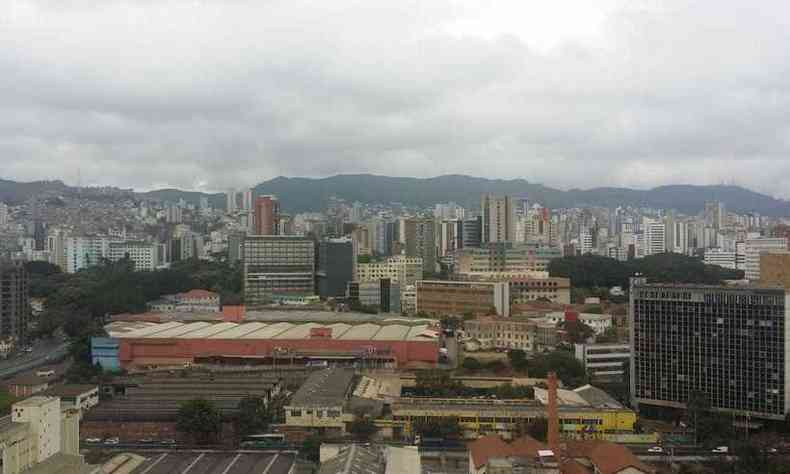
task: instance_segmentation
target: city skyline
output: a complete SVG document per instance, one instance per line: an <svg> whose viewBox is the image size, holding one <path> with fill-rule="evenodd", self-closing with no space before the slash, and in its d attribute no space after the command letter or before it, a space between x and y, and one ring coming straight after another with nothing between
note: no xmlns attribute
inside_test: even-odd
<svg viewBox="0 0 790 474"><path fill-rule="evenodd" d="M599 2L565 1L556 3L441 1L419 6L389 1L312 5L247 2L166 3L134 2L71 2L57 6L29 0L1 7L7 26L0 37L6 46L0 56L8 112L0 125L0 149L6 177L22 181L62 178L71 183L214 190L253 185L250 176L320 176L358 172L419 177L458 173L481 176L517 176L563 188L624 185L640 188L679 182L702 184L730 182L786 198L790 173L787 136L787 102L782 83L789 64L785 52L789 15L783 2L764 2L759 9L740 8L739 2Z"/></svg>

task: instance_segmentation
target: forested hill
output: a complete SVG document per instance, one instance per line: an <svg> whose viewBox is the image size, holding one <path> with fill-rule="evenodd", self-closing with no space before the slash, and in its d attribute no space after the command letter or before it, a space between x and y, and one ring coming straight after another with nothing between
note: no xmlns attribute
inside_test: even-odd
<svg viewBox="0 0 790 474"><path fill-rule="evenodd" d="M291 213L323 210L329 198L335 196L350 202L377 203L384 204L398 202L408 206L429 207L436 203L453 201L468 208L479 207L480 195L486 192L525 198L552 208L594 206L609 207L624 206L674 209L687 214L695 214L701 211L705 201L716 200L723 201L729 210L740 212L755 212L769 216L790 216L790 202L735 186L669 185L646 190L637 190L625 188L595 188L586 190L574 189L564 191L519 179L490 179L458 175L448 175L430 178L394 177L365 174L349 175L320 178L278 177L258 184L254 189L255 195L274 194L280 198L284 210ZM9 202L20 202L44 190L53 191L72 189L57 181L46 181L31 183L20 183L0 180L0 199ZM204 193L174 189L163 189L136 195L141 198L149 198L175 202L182 198L197 206L201 197L207 197L212 206L223 209L226 197L221 193Z"/></svg>

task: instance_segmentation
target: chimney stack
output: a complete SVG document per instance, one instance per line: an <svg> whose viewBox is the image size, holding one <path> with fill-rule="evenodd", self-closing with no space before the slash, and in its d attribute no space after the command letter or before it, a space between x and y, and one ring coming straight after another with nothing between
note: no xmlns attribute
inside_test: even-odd
<svg viewBox="0 0 790 474"><path fill-rule="evenodd" d="M548 429L547 438L550 449L557 455L559 447L559 427L558 404L558 396L557 392L558 388L558 382L556 372L549 372L547 380L548 384Z"/></svg>

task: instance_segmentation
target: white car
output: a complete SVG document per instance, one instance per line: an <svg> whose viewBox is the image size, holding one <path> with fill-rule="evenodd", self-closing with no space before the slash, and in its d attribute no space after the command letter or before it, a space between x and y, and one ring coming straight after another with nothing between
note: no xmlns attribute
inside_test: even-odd
<svg viewBox="0 0 790 474"><path fill-rule="evenodd" d="M111 437L113 438L108 438L104 440L104 444L109 445L118 445L120 441L118 437Z"/></svg>
<svg viewBox="0 0 790 474"><path fill-rule="evenodd" d="M86 438L85 441L87 443L101 443L102 440L98 438Z"/></svg>
<svg viewBox="0 0 790 474"><path fill-rule="evenodd" d="M717 453L721 454L728 453L729 450L727 446L719 446L711 450L712 453Z"/></svg>
<svg viewBox="0 0 790 474"><path fill-rule="evenodd" d="M664 451L662 447L658 446L649 447L647 451L650 453L663 453Z"/></svg>

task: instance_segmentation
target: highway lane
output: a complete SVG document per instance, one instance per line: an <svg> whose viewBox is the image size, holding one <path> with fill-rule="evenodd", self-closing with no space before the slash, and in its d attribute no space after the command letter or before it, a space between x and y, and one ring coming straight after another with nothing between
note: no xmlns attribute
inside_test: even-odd
<svg viewBox="0 0 790 474"><path fill-rule="evenodd" d="M33 351L29 353L24 352L18 353L15 356L0 362L0 378L7 378L22 372L46 365L52 364L65 357L68 353L69 342L65 342L61 339L50 339L37 342L33 344Z"/></svg>

